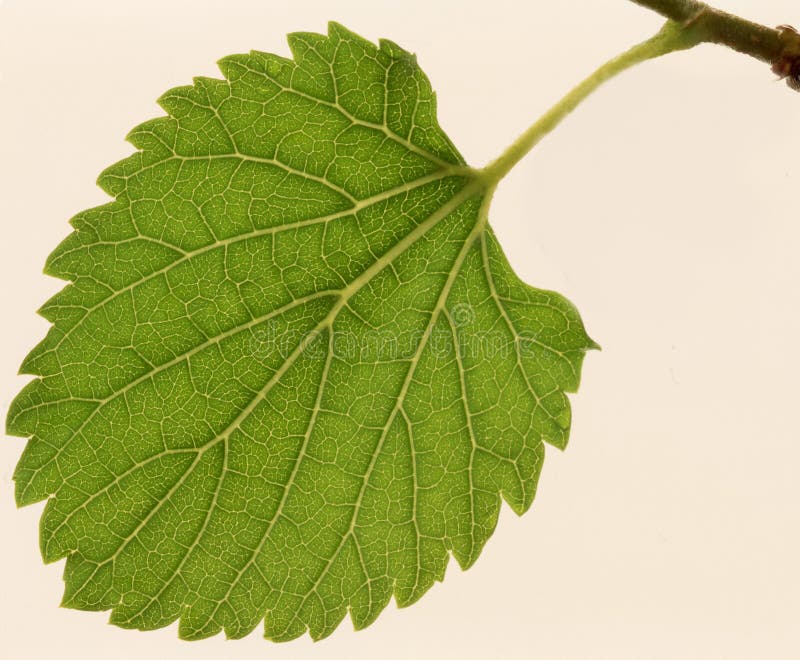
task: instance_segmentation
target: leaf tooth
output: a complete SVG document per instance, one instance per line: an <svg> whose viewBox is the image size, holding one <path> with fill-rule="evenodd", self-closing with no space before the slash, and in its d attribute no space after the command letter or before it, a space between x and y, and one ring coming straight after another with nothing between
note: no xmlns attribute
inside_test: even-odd
<svg viewBox="0 0 800 660"><path fill-rule="evenodd" d="M250 58L249 54L233 54L218 59L216 63L221 72L226 79L231 82L235 82L247 69L247 65Z"/></svg>
<svg viewBox="0 0 800 660"><path fill-rule="evenodd" d="M34 433L27 443L13 475L15 486L15 497L18 507L44 500L57 491L62 481L61 470L62 466L54 460L61 442L65 440L69 422L81 423L96 409L97 403L86 401L46 401L36 406L34 414L30 415L31 409L25 410L14 418L19 430L24 430L29 435L39 419L46 414L58 420L58 423L52 424L52 432L56 433L55 439L52 435L46 438Z"/></svg>
<svg viewBox="0 0 800 660"><path fill-rule="evenodd" d="M330 54L331 46L330 38L326 35L312 32L307 32L300 31L287 34L287 42L294 59L296 63L302 66L303 60L310 56L316 49L317 51L314 57L319 58L321 53Z"/></svg>
<svg viewBox="0 0 800 660"><path fill-rule="evenodd" d="M309 632L309 628L297 617L288 622L284 625L277 623L271 616L272 612L267 612L264 621L264 639L274 642L287 642L298 638Z"/></svg>
<svg viewBox="0 0 800 660"><path fill-rule="evenodd" d="M497 524L502 501L499 493L493 488L491 493L480 488L476 488L468 497L484 497L490 501L481 503L481 509L480 522L474 521L470 522L469 539L463 539L464 533L456 537L451 536L448 540L450 551L462 570L467 570L476 562L489 539L493 534Z"/></svg>
<svg viewBox="0 0 800 660"><path fill-rule="evenodd" d="M393 590L393 585L379 602L366 602L362 605L353 602L353 597L351 597L349 609L349 614L354 630L358 631L366 628L372 624L378 618L390 601Z"/></svg>
<svg viewBox="0 0 800 660"><path fill-rule="evenodd" d="M312 622L308 629L309 635L314 642L318 642L330 636L342 622L347 615L347 608L343 606L333 611L329 610L323 610L318 617L310 618Z"/></svg>
<svg viewBox="0 0 800 660"><path fill-rule="evenodd" d="M130 156L121 160L102 171L98 177L97 184L102 190L114 198L118 198L126 188L128 176L134 171L140 169L143 161L142 156L142 152L136 152Z"/></svg>
<svg viewBox="0 0 800 660"><path fill-rule="evenodd" d="M191 641L197 641L209 638L217 634L222 631L222 626L212 621L204 621L201 627L194 619L192 615L193 609L187 608L186 612L182 615L179 621L178 632L180 639Z"/></svg>
<svg viewBox="0 0 800 660"><path fill-rule="evenodd" d="M66 529L62 539L53 537L50 531L49 527L51 519L58 516L56 509L57 505L56 498L52 498L48 500L39 522L39 543L41 555L44 563L49 564L74 554L77 550L77 540L74 536L69 528Z"/></svg>
<svg viewBox="0 0 800 660"><path fill-rule="evenodd" d="M54 251L46 258L43 270L43 274L66 281L72 281L73 277L69 273L64 271L59 267L58 263L63 254L75 248L79 243L77 231L73 231L61 241Z"/></svg>
<svg viewBox="0 0 800 660"><path fill-rule="evenodd" d="M373 54L377 53L377 46L372 42L349 30L341 24L335 21L328 22L328 36L335 41L346 41L356 43L369 52Z"/></svg>
<svg viewBox="0 0 800 660"><path fill-rule="evenodd" d="M61 334L55 327L51 327L44 339L37 344L25 357L21 363L18 373L20 375L24 375L43 376L42 367L38 365L42 359L48 354L52 347L56 343L57 337ZM29 385L33 385L42 379L37 379Z"/></svg>
<svg viewBox="0 0 800 660"><path fill-rule="evenodd" d="M90 560L86 559L76 552L68 553L64 573L65 589L60 606L89 611L100 611L107 610L113 607L119 602L120 596L113 587L113 567L109 564L101 566Z"/></svg>
<svg viewBox="0 0 800 660"><path fill-rule="evenodd" d="M77 230L67 236L47 258L43 269L45 274L57 278L68 281L73 281L78 275L74 268L69 268L70 261L66 258L71 254L87 245Z"/></svg>
<svg viewBox="0 0 800 660"><path fill-rule="evenodd" d="M560 450L565 450L568 444L571 419L571 405L569 399L562 391L552 393L552 396L557 396L562 407L560 411L551 422L550 427L550 431L544 438L545 442L550 445L555 447Z"/></svg>
<svg viewBox="0 0 800 660"><path fill-rule="evenodd" d="M6 434L19 437L24 437L30 435L31 431L24 423L23 417L24 413L28 411L34 400L38 399L38 390L42 380L37 378L25 385L12 401L7 412L5 423L5 428ZM32 350L28 357L37 351L38 346ZM24 373L21 368L19 373Z"/></svg>
<svg viewBox="0 0 800 660"><path fill-rule="evenodd" d="M296 64L292 59L274 54L256 50L251 50L248 55L248 64L251 66L256 65L260 67L262 71L272 77L276 77L280 73L284 74L289 73L295 68Z"/></svg>
<svg viewBox="0 0 800 660"><path fill-rule="evenodd" d="M331 103L336 103L336 83L331 63L334 57L334 50L331 39L324 35L306 32L298 32L288 35L287 39L296 64L292 81L293 88Z"/></svg>
<svg viewBox="0 0 800 660"><path fill-rule="evenodd" d="M167 156L174 153L177 125L174 119L169 117L158 117L139 124L129 131L125 139L136 148L140 150L149 150L157 153L162 152Z"/></svg>
<svg viewBox="0 0 800 660"><path fill-rule="evenodd" d="M58 327L61 332L65 331L86 315L86 306L93 306L114 293L107 284L100 282L97 278L89 276L84 277L78 276L74 281L64 287L41 305L37 312L41 316Z"/></svg>
<svg viewBox="0 0 800 660"><path fill-rule="evenodd" d="M204 93L208 102L216 107L231 96L230 87L229 83L225 80L204 76L196 76L192 78L193 84L193 88Z"/></svg>
<svg viewBox="0 0 800 660"><path fill-rule="evenodd" d="M170 89L165 92L156 99L156 103L171 116L178 119L198 110L196 104L205 100L198 98L198 91L195 85L182 85Z"/></svg>
<svg viewBox="0 0 800 660"><path fill-rule="evenodd" d="M378 41L379 49L394 60L402 60L407 61L413 65L417 65L417 55L406 50L393 41L388 39L383 38Z"/></svg>

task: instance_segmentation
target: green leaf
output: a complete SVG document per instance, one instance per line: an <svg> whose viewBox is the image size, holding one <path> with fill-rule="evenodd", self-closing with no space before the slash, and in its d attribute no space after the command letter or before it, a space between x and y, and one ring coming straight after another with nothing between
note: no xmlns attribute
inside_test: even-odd
<svg viewBox="0 0 800 660"><path fill-rule="evenodd" d="M18 504L48 500L41 522L41 551L47 563L66 557L64 606L89 610L112 610L111 621L120 626L152 630L180 619L180 636L193 640L223 631L232 638L246 635L264 619L266 637L287 641L308 631L316 640L331 633L348 611L358 629L372 622L393 596L401 607L412 603L444 576L450 553L466 568L475 561L495 526L502 498L520 514L533 499L546 443L564 448L571 416L565 392L576 391L583 353L593 347L572 304L555 293L530 288L513 274L486 220L494 179L468 167L436 122L435 95L413 56L387 40L377 47L333 23L328 35L290 34L293 61L258 52L222 59L223 80L197 78L192 86L172 89L158 101L169 115L140 125L127 137L139 151L100 174L99 183L115 200L74 217L74 232L50 255L45 272L71 282L40 309L53 328L22 364L22 373L38 376L16 397L7 419L9 433L30 438L15 473Z"/></svg>

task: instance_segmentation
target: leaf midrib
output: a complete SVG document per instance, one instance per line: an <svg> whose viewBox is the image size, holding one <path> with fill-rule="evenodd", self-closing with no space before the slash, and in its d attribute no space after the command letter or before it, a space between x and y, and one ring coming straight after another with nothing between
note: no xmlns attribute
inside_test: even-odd
<svg viewBox="0 0 800 660"><path fill-rule="evenodd" d="M187 359L198 352L226 338L306 302L319 298L339 296L338 300L324 318L308 333L250 402L225 429L203 445L195 449L201 454L231 434L249 415L292 365L299 356L320 333L331 329L339 312L348 305L353 296L377 274L394 262L397 257L416 242L442 219L458 208L461 204L481 190L480 182L474 180L468 183L449 200L407 234L342 290L317 292L301 299L297 299L259 320L251 319L247 324L233 328L205 342L140 376L101 401L49 460L32 473L18 499L23 502L28 487L33 483L37 475L59 457L106 404L152 376ZM68 517L86 505L86 499L70 512ZM114 485L116 479L103 487L102 492ZM160 452L146 460L154 460L165 453ZM126 475L134 471L141 463L127 470ZM482 223L476 222L475 229L483 230ZM47 402L52 405L58 401Z"/></svg>
<svg viewBox="0 0 800 660"><path fill-rule="evenodd" d="M350 537L358 545L353 532L366 488L390 429L405 400L406 395L422 353L427 345L431 330L440 316L453 284L459 275L466 255L484 230L483 224L476 218L475 225L466 239L452 265L446 281L442 288L421 339L413 356L394 406L389 415L374 449L355 502L349 524L340 542L313 585L297 608L297 612L301 611L308 599L316 590ZM241 578L263 548L288 496L311 436L318 413L316 405L304 437L304 443L297 457L291 478L287 481L281 502L260 542L247 561L238 572L224 596L218 602L208 619L212 621L221 604L225 602L238 584ZM377 273L418 239L432 226L455 210L475 193L475 188L468 185L417 228L423 228L419 236L411 238L412 232L396 245L401 248L387 263L381 264L379 259L374 265ZM333 308L329 314L330 322L324 329L331 330L337 313L358 290L371 280L369 269L364 273L365 279L347 298L343 298L339 309ZM317 397L318 403L322 396L326 381L323 376ZM330 363L331 350L326 361L326 370ZM324 319L316 330L323 331ZM404 240L408 245L403 246Z"/></svg>

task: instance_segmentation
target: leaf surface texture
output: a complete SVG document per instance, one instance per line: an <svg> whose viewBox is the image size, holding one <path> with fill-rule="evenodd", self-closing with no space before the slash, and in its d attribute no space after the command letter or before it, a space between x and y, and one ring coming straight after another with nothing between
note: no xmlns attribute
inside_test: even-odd
<svg viewBox="0 0 800 660"><path fill-rule="evenodd" d="M22 372L37 376L15 399L7 419L9 433L30 438L14 475L19 505L48 499L41 523L41 549L46 562L66 558L64 605L111 612L112 623L150 630L179 620L180 636L196 640L223 631L232 638L247 635L263 620L267 638L286 641L308 632L316 639L330 634L349 611L356 628L370 624L393 596L399 605L411 604L443 576L451 553L464 568L473 563L495 527L502 498L519 514L531 506L546 444L565 447L571 417L565 393L577 389L583 353L593 347L573 306L558 294L532 288L515 277L486 221L487 189L437 124L434 93L413 56L387 40L374 45L332 23L328 35L290 34L291 60L258 52L221 59L222 80L197 78L193 85L170 90L158 101L168 115L139 125L128 137L138 152L103 172L98 183L114 200L73 218L74 231L49 257L45 272L70 282L40 310L53 327L23 363Z"/></svg>

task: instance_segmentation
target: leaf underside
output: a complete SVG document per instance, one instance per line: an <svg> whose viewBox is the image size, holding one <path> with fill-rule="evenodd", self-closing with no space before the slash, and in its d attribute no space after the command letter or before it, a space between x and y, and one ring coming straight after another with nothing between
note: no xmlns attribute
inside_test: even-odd
<svg viewBox="0 0 800 660"><path fill-rule="evenodd" d="M29 438L14 475L19 506L48 499L41 521L41 550L47 563L66 557L64 606L88 610L110 610L113 624L151 630L179 620L180 637L245 636L263 620L266 637L276 640L330 635L348 611L357 629L370 624L394 595L399 606L411 604L443 576L451 553L463 568L472 565L494 529L502 499L521 514L533 499L546 443L564 448L571 416L565 392L576 391L583 353L593 347L572 304L557 294L532 288L515 277L483 217L484 190L436 122L434 93L413 56L387 40L376 46L332 23L328 35L290 34L293 61L257 51L220 60L224 80L200 78L158 100L169 115L141 124L127 138L139 151L101 173L99 184L115 201L79 214L72 221L75 231L50 255L44 272L70 282L39 311L54 325L23 363L22 373L38 376L16 398L7 417L8 433Z"/></svg>

